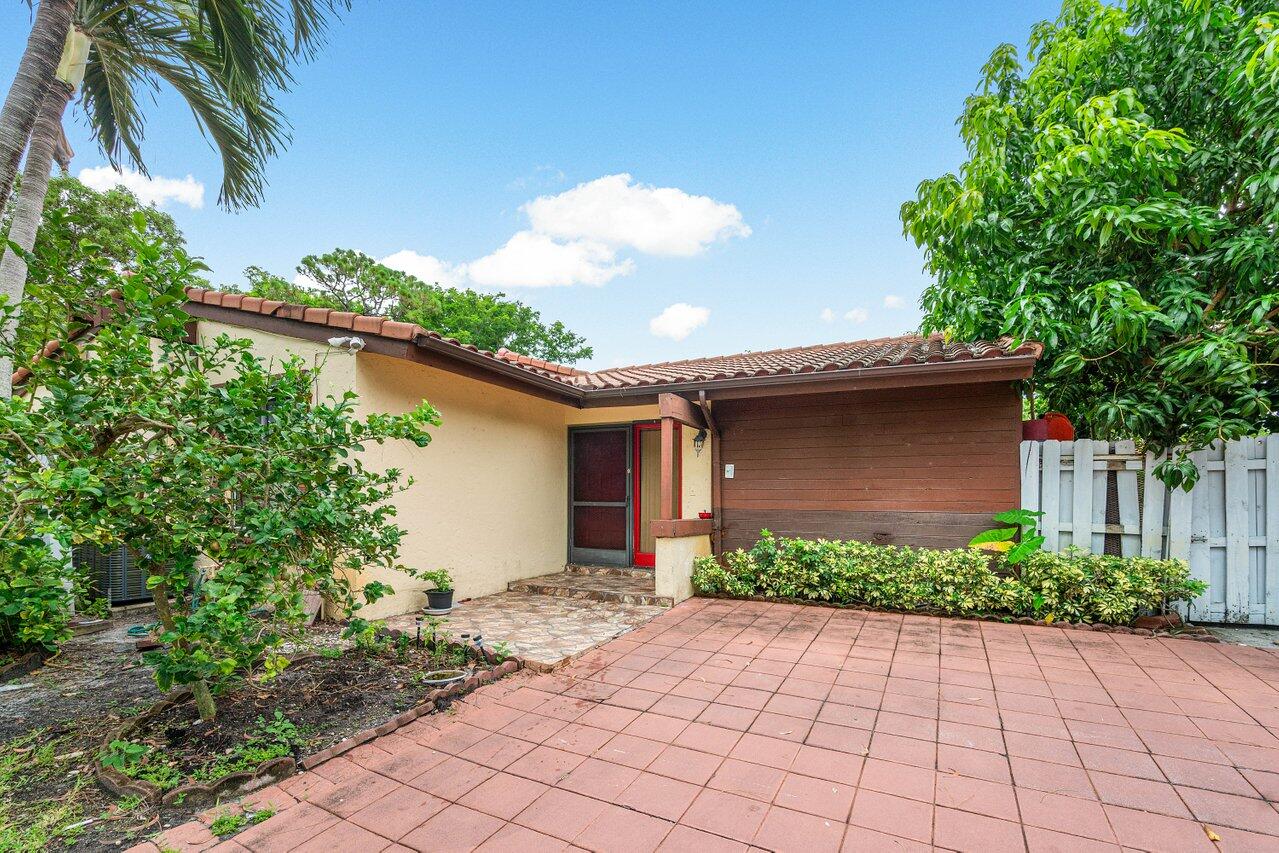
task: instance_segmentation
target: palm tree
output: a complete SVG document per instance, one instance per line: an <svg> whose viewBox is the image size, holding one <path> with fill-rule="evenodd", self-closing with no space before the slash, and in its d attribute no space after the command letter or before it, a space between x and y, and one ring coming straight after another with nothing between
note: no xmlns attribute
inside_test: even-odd
<svg viewBox="0 0 1279 853"><path fill-rule="evenodd" d="M16 75L0 111L0 210L4 209L13 186L21 158L33 128L39 107L59 62L77 0L41 0L29 38Z"/></svg>
<svg viewBox="0 0 1279 853"><path fill-rule="evenodd" d="M80 0L39 0L32 31L0 114L0 211L4 208L13 187L21 155L27 145L41 100L52 81L74 17L83 29L85 19L95 19L102 25L108 18L133 19L145 26L160 20L180 20L193 31L205 35L219 55L224 79L234 88L248 91L288 79L287 64L296 55L309 55L319 46L330 15L349 5L349 0L290 0L282 5L278 0L137 0L133 2L87 2ZM236 193L222 193L222 201L236 207ZM288 32L292 38L291 50L280 51L288 45Z"/></svg>
<svg viewBox="0 0 1279 853"><path fill-rule="evenodd" d="M287 16L273 0L141 0L77 0L74 19L63 34L62 59L48 78L39 107L40 117L29 137L28 160L8 237L22 252L6 249L0 262L0 293L11 310L0 326L0 336L14 334L26 279L26 265L21 253L32 250L41 217L52 154L60 137L62 113L82 78L83 104L96 139L114 167L124 159L145 173L141 144L145 126L137 95L168 84L186 100L201 130L221 154L224 173L218 201L229 209L255 205L262 199L265 162L287 142L287 125L272 98L292 82L288 64L299 55L309 55L319 45L327 18L345 0L295 0ZM0 398L9 397L12 364L0 357ZM42 0L37 18L50 6L62 0Z"/></svg>

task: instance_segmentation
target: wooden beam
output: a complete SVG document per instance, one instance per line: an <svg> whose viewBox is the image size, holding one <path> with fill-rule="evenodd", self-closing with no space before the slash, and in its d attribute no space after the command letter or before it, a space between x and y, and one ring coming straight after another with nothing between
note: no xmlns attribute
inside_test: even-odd
<svg viewBox="0 0 1279 853"><path fill-rule="evenodd" d="M675 473L675 420L671 417L663 417L661 421L660 434L660 502L659 519L670 520L675 518L675 491L677 480Z"/></svg>
<svg viewBox="0 0 1279 853"><path fill-rule="evenodd" d="M671 418L683 424L700 430L708 427L701 410L690 401L676 394L668 393L658 394L659 414L664 418Z"/></svg>
<svg viewBox="0 0 1279 853"><path fill-rule="evenodd" d="M656 538L674 538L688 536L708 535L712 533L712 520L699 518L693 519L655 520L651 522L651 533Z"/></svg>
<svg viewBox="0 0 1279 853"><path fill-rule="evenodd" d="M710 431L714 434L718 434L719 430L714 418L712 410L704 389L698 391L698 405Z"/></svg>

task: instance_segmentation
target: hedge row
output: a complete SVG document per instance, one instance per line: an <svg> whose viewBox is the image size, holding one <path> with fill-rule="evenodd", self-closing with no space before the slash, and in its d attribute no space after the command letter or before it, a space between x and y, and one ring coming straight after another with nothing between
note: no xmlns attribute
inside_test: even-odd
<svg viewBox="0 0 1279 853"><path fill-rule="evenodd" d="M1016 566L1005 565L1000 557L972 549L938 550L847 541L780 538L765 529L754 547L725 554L722 562L710 556L697 559L692 580L698 592L744 596L759 595L931 612L957 616L998 615L1078 622L1126 624L1146 612L1162 612L1176 602L1192 599L1204 592L1204 582L1191 579L1185 561L1096 555L1075 550L1064 553L1037 552Z"/></svg>

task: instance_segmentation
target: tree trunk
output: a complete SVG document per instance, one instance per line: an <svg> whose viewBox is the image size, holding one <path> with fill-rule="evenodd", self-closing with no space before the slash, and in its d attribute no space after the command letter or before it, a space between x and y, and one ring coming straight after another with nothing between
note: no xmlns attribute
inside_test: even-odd
<svg viewBox="0 0 1279 853"><path fill-rule="evenodd" d="M38 117L32 132L21 189L16 203L7 238L28 253L33 249L42 216L53 158L62 137L61 120L73 93L72 87L54 78L41 104ZM0 296L7 297L7 303L13 309L0 331L5 340L12 340L16 333L27 274L27 264L21 255L7 247L0 262ZM7 356L0 356L0 400L12 396L11 378L13 364Z"/></svg>
<svg viewBox="0 0 1279 853"><path fill-rule="evenodd" d="M176 626L168 598L168 583L161 583L152 588L152 597L159 621L166 631L176 631ZM216 707L210 689L205 681L197 681L190 684L200 717L203 722L212 722L216 715ZM151 570L148 569L148 578Z"/></svg>
<svg viewBox="0 0 1279 853"><path fill-rule="evenodd" d="M22 155L32 131L43 95L48 89L60 60L71 23L76 0L40 0L32 29L16 75L0 112L0 211L4 207L12 190Z"/></svg>

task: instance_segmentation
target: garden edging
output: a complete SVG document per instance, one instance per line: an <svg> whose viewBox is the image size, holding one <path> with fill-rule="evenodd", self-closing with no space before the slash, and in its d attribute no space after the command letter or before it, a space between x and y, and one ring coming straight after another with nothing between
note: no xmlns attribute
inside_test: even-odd
<svg viewBox="0 0 1279 853"><path fill-rule="evenodd" d="M300 770L307 770L382 735L389 734L419 718L437 711L437 703L460 696L523 668L524 662L513 656L500 663L490 650L483 649L485 660L494 668L475 673L466 679L430 692L417 704L378 726L367 729L300 759L287 756L268 759L253 770L234 772L211 782L187 782L165 792L155 783L129 776L117 768L104 765L100 757L94 760L95 776L100 784L119 797L137 796L146 801L193 807L213 806L224 800L240 796L290 777ZM182 688L161 700L141 714L127 721L103 740L102 751L108 749L113 741L127 740L131 734L148 721L170 709L193 699L189 688ZM309 655L294 661L295 665L317 657Z"/></svg>

